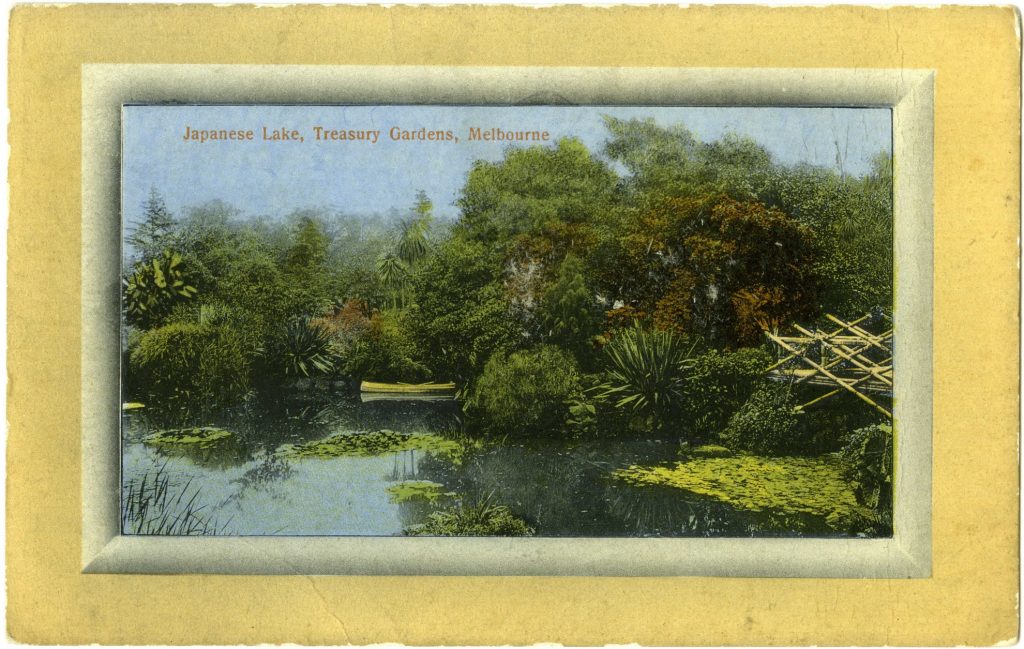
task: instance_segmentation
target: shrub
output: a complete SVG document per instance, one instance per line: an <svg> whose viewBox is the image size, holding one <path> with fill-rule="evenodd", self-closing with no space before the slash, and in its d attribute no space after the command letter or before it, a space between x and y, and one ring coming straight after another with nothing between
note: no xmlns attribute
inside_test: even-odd
<svg viewBox="0 0 1024 649"><path fill-rule="evenodd" d="M503 505L494 505L486 501L472 505L460 505L432 513L425 524L407 528L403 531L406 535L425 536L531 536L535 532L523 520L516 517Z"/></svg>
<svg viewBox="0 0 1024 649"><path fill-rule="evenodd" d="M414 358L419 354L409 334L405 318L400 312L388 311L381 314L374 314L363 331L354 333L346 339L335 336L337 353L343 358L343 373L359 380L363 378L380 381L422 382L430 379L432 375L427 367Z"/></svg>
<svg viewBox="0 0 1024 649"><path fill-rule="evenodd" d="M136 345L129 352L129 383L137 389L146 403L155 407L199 413L213 411L236 404L245 396L249 388L249 374L251 359L246 353L240 336L228 326L196 323L174 323L142 333Z"/></svg>
<svg viewBox="0 0 1024 649"><path fill-rule="evenodd" d="M881 520L891 526L893 487L893 437L892 426L885 424L878 424L857 429L849 434L842 455L846 467L845 474L852 484L858 501L876 512Z"/></svg>
<svg viewBox="0 0 1024 649"><path fill-rule="evenodd" d="M685 338L667 331L643 329L639 324L620 333L605 348L607 367L607 380L594 391L596 398L613 402L616 408L630 411L648 428L660 428L678 415L684 407L686 386L683 378L689 370L692 347L687 347Z"/></svg>
<svg viewBox="0 0 1024 649"><path fill-rule="evenodd" d="M523 433L548 433L563 430L570 414L568 402L581 395L580 379L576 363L570 354L554 346L542 345L535 348L510 354L498 353L491 357L473 391L469 411L485 430L496 434Z"/></svg>
<svg viewBox="0 0 1024 649"><path fill-rule="evenodd" d="M755 390L751 396L730 419L723 436L730 448L749 451L763 455L779 455L802 450L803 437L801 433L799 413L795 409L793 400L787 387L770 384L765 384Z"/></svg>
<svg viewBox="0 0 1024 649"><path fill-rule="evenodd" d="M762 348L743 348L732 352L712 350L695 357L687 380L688 408L694 432L701 436L719 432L727 425L729 419L750 397L758 383L763 379L765 371L771 362L771 355Z"/></svg>
<svg viewBox="0 0 1024 649"><path fill-rule="evenodd" d="M162 255L149 261L136 263L132 269L132 273L122 279L123 301L126 319L129 324L144 327L150 327L161 324L176 304L189 300L196 295L197 289L192 285L179 254L170 250L165 250Z"/></svg>

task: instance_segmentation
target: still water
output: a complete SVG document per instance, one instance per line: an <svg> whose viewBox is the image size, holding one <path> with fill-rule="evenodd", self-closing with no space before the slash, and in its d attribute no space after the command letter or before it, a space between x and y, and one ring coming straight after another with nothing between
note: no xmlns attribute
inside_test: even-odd
<svg viewBox="0 0 1024 649"><path fill-rule="evenodd" d="M454 401L404 400L363 401L341 393L316 392L286 396L273 406L262 406L206 423L235 433L230 442L206 448L183 448L170 451L141 442L145 436L169 426L141 410L125 413L123 430L122 497L145 481L162 475L179 508L189 505L220 534L244 535L399 535L407 528L424 522L433 510L452 504L482 502L505 506L542 536L745 536L758 529L749 516L720 503L703 500L677 488L632 486L610 477L615 468L673 462L678 456L677 442L665 440L495 440L465 444L458 407ZM417 449L368 456L282 458L284 445L314 441L333 435L381 430L435 435L464 442L465 450L456 458ZM430 481L446 496L433 502L424 498L400 499L388 490L409 481Z"/></svg>

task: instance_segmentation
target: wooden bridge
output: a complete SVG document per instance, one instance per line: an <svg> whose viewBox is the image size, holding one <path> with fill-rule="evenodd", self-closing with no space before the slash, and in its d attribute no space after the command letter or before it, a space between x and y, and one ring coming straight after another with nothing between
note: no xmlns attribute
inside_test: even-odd
<svg viewBox="0 0 1024 649"><path fill-rule="evenodd" d="M881 312L867 314L850 322L846 322L831 314L826 314L827 319L839 327L832 331L810 330L794 324L798 336L782 336L766 331L766 336L776 347L781 358L768 369L769 377L775 380L833 388L799 407L806 408L843 392L852 394L892 420L892 412L879 404L879 396L892 398L892 348L893 332L891 318ZM881 333L872 333L869 328L883 329Z"/></svg>

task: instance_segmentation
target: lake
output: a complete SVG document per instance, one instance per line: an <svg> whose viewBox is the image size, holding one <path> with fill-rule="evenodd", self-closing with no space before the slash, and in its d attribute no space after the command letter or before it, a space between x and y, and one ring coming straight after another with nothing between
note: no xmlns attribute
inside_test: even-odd
<svg viewBox="0 0 1024 649"><path fill-rule="evenodd" d="M503 505L541 536L724 536L777 535L768 519L673 487L632 485L612 477L613 471L636 465L669 465L679 459L678 440L565 439L471 440L464 432L457 402L449 400L385 399L363 401L344 392L314 389L281 394L279 400L203 422L234 434L210 445L155 446L142 442L145 437L172 426L141 409L124 414L122 469L123 502L162 479L172 517L187 509L208 533L239 535L402 535L404 530L424 523L433 511L459 503ZM446 444L459 452L436 452L415 448L325 457L298 457L288 449L341 435L355 435L384 429ZM126 526L125 533L148 533Z"/></svg>

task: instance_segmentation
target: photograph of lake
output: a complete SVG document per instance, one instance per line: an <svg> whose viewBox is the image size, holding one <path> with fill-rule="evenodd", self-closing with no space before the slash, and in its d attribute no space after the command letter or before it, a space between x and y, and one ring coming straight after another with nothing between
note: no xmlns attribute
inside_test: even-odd
<svg viewBox="0 0 1024 649"><path fill-rule="evenodd" d="M893 533L893 201L892 114L889 108L636 106L261 105L132 104L121 107L121 532L126 535L701 537L892 537Z"/></svg>

